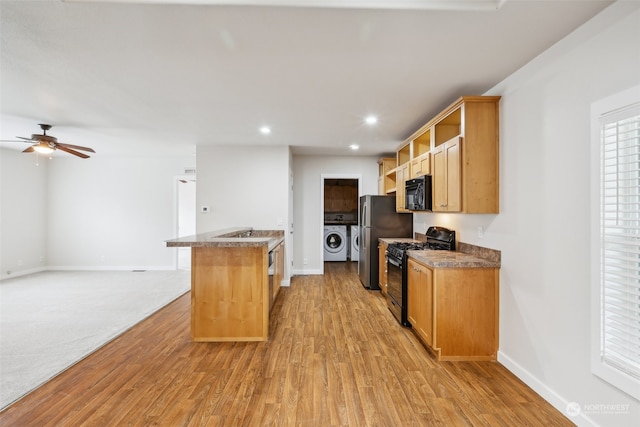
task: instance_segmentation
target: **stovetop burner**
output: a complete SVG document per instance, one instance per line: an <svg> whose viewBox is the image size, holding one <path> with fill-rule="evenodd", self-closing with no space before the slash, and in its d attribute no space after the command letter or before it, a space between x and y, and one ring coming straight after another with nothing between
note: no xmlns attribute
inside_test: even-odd
<svg viewBox="0 0 640 427"><path fill-rule="evenodd" d="M419 250L428 249L428 245L427 242L396 242L388 245L387 249L388 253L398 259L402 259L404 252L410 250Z"/></svg>
<svg viewBox="0 0 640 427"><path fill-rule="evenodd" d="M400 261L407 250L423 250L427 249L434 250L455 250L455 231L441 227L431 226L426 233L427 240L424 242L397 242L389 244L387 248L387 253Z"/></svg>

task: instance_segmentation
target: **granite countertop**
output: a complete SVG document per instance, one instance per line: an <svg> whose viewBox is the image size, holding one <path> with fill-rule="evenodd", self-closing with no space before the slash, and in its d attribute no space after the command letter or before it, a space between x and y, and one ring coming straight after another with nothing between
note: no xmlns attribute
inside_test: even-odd
<svg viewBox="0 0 640 427"><path fill-rule="evenodd" d="M462 242L458 242L458 246L456 251L431 250L430 249L418 250L411 250L407 251L407 256L425 265L434 268L441 268L445 267L454 268L501 268L501 259L500 252L495 250L481 247ZM409 243L420 242L424 239L404 238L379 238L379 241L389 244L394 242Z"/></svg>
<svg viewBox="0 0 640 427"><path fill-rule="evenodd" d="M255 230L250 227L237 227L192 235L166 241L166 247L247 247L266 246L269 252L279 244L284 241L284 230Z"/></svg>
<svg viewBox="0 0 640 427"><path fill-rule="evenodd" d="M500 262L478 257L471 254L455 251L431 250L412 250L407 251L408 257L430 267L437 268L445 267L456 268L500 268Z"/></svg>

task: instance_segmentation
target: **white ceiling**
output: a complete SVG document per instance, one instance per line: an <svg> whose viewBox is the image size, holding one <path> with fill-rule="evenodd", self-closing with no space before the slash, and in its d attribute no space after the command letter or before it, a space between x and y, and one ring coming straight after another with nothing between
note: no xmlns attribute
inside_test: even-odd
<svg viewBox="0 0 640 427"><path fill-rule="evenodd" d="M410 1L398 2L404 9L389 9L389 2L351 0L346 8L193 4L208 0L187 0L188 5L165 4L172 0L139 0L135 2L88 0L0 0L0 140L39 133L38 122L55 125L49 133L65 143L92 146L99 155L144 154L152 146L155 153L193 153L195 146L217 144L290 145L296 154L350 155L349 144L360 144L358 155L375 155L391 152L417 128L459 96L482 94L609 5L612 1L497 1L498 7L487 10L458 10L443 10L411 9ZM374 113L380 118L376 126L364 125L363 118ZM263 124L273 128L267 137L258 131ZM1 143L5 147L24 149L24 143ZM252 3L289 4L293 1L266 1Z"/></svg>

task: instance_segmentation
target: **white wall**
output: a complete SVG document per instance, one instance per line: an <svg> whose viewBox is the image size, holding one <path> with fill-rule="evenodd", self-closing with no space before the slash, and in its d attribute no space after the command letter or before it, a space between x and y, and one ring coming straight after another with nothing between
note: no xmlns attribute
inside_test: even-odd
<svg viewBox="0 0 640 427"><path fill-rule="evenodd" d="M502 250L500 306L500 361L565 414L567 403L576 401L583 409L579 416L570 418L579 425L637 426L640 419L640 403L591 374L590 365L590 174L598 172L590 170L590 110L592 102L640 83L640 5L636 2L618 2L490 91L486 95L501 95L501 188L500 215L414 214L415 231L424 230L427 225L448 225L456 230L461 241ZM628 411L618 414L608 414L589 405L614 404L628 405ZM485 238L479 238L477 230L481 225L485 230Z"/></svg>
<svg viewBox="0 0 640 427"><path fill-rule="evenodd" d="M255 229L278 230L285 230L285 253L289 260L292 254L292 243L289 231L289 183L290 155L289 148L285 146L198 146L197 151L197 193L196 197L197 213L196 230L200 233L235 227L251 227ZM288 284L291 269L288 261L285 266L285 285ZM201 213L201 206L209 206L209 213Z"/></svg>
<svg viewBox="0 0 640 427"><path fill-rule="evenodd" d="M194 168L194 156L174 157L101 157L97 155L85 160L60 155L49 163L48 211L46 224L48 233L48 264L51 269L171 269L175 267L175 249L166 247L164 241L175 237L176 223L176 175L183 175L185 168Z"/></svg>
<svg viewBox="0 0 640 427"><path fill-rule="evenodd" d="M42 270L47 262L46 228L47 208L47 196L48 183L47 179L48 161L40 155L38 160L34 154L24 154L19 151L0 148L0 279Z"/></svg>
<svg viewBox="0 0 640 427"><path fill-rule="evenodd" d="M324 221L322 203L323 175L350 177L354 175L359 175L363 178L360 183L361 194L377 194L378 157L350 156L339 157L325 156L293 156L294 202L294 251L293 266L295 274L319 274L323 273L322 232ZM308 264L304 265L303 260L308 258Z"/></svg>

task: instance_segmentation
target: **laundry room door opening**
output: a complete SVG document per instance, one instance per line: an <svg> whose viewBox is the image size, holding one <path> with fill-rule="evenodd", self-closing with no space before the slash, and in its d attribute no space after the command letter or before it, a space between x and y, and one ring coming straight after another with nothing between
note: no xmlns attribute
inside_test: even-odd
<svg viewBox="0 0 640 427"><path fill-rule="evenodd" d="M323 256L323 270L325 262L357 262L358 254L354 252L352 241L353 233L357 233L359 201L359 197L361 193L361 175L351 174L321 174L321 207L323 218L321 233L321 252Z"/></svg>

